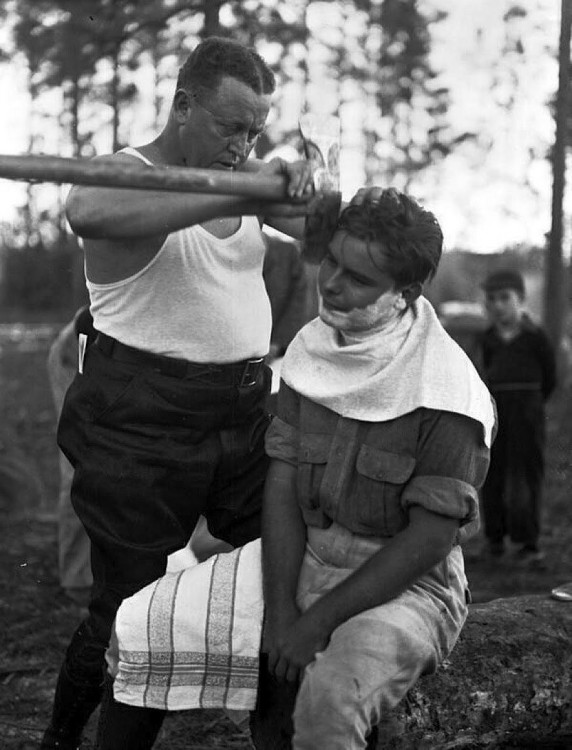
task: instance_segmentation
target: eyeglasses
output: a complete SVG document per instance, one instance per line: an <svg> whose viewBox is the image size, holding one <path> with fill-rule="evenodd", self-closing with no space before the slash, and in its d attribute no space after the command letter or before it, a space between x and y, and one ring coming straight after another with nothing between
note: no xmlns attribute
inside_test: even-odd
<svg viewBox="0 0 572 750"><path fill-rule="evenodd" d="M244 125L236 121L232 122L217 114L199 102L194 97L193 104L211 116L213 122L214 128L219 136L229 141L233 141L245 137L246 144L250 146L254 145L259 137L264 133L264 128L252 129L245 129Z"/></svg>

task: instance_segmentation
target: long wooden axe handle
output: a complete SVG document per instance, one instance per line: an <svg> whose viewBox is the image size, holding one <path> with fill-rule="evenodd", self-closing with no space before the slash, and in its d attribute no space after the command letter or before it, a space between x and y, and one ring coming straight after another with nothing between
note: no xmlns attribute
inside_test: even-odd
<svg viewBox="0 0 572 750"><path fill-rule="evenodd" d="M48 156L30 155L0 155L0 178L33 182L67 183L98 186L231 195L278 201L287 200L287 177L279 175L262 175L258 173L240 172L191 168L139 165ZM337 192L326 192L317 194L308 213L303 244L303 256L308 262L315 263L320 262L329 240L335 229L341 203L341 194Z"/></svg>
<svg viewBox="0 0 572 750"><path fill-rule="evenodd" d="M156 190L234 195L272 200L287 200L286 177L279 175L261 175L257 173L239 172L193 168L138 165L51 156L29 155L0 155L0 178L34 182L70 183L74 184Z"/></svg>

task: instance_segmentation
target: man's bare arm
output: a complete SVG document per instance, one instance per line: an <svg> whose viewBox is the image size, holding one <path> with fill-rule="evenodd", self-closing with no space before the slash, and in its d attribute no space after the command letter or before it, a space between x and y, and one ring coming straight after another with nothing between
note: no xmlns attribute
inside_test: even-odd
<svg viewBox="0 0 572 750"><path fill-rule="evenodd" d="M274 160L262 169L267 174L284 174L288 182L288 195L283 203L273 203L266 200L224 195L192 193L184 193L122 188L106 188L87 186L75 186L69 193L66 208L67 218L74 232L83 238L99 240L132 240L154 237L160 246L168 234L188 226L205 222L214 218L247 215L271 215L277 211L281 217L304 216L306 203L310 196L310 191L305 189L310 182L310 172L302 161L291 165L285 162ZM142 169L146 168L143 162L126 154L116 154L103 159L111 159L131 165L140 164Z"/></svg>
<svg viewBox="0 0 572 750"><path fill-rule="evenodd" d="M290 203L273 203L267 202L260 206L259 218L261 222L297 240L303 240L306 222L306 213L303 209L295 215ZM266 162L251 157L242 165L241 169L248 172L262 172L276 174L283 174L289 177L289 171L294 163L299 166L300 162L290 163L282 159L276 159ZM291 199L311 201L312 189L311 169L308 162L308 168L302 177L296 175L289 185L289 195Z"/></svg>
<svg viewBox="0 0 572 750"><path fill-rule="evenodd" d="M107 188L88 186L74 186L69 194L66 207L67 218L73 231L81 237L90 239L125 240L155 237L159 247L169 233L220 216L234 216L256 214L260 211L260 202L238 196L226 196L120 188ZM141 164L142 169L146 168L143 162L127 155L119 154L104 158L123 162L130 165Z"/></svg>
<svg viewBox="0 0 572 750"><path fill-rule="evenodd" d="M293 465L273 459L268 472L265 487L262 524L263 575L266 610L266 623L263 647L269 653L269 665L272 672L276 669L282 635L287 629L300 615L296 602L296 596L299 574L304 554L306 538L306 529L297 500L296 487L297 470Z"/></svg>
<svg viewBox="0 0 572 750"><path fill-rule="evenodd" d="M459 523L456 519L440 516L417 506L410 509L410 523L407 528L389 540L387 544L351 575L317 601L283 632L277 646L274 673L279 679L295 681L304 667L315 658L316 653L324 649L334 629L361 612L380 605L396 597L446 556L452 547Z"/></svg>
<svg viewBox="0 0 572 750"><path fill-rule="evenodd" d="M360 612L380 605L396 597L447 556L451 550L459 527L459 520L436 514L420 506L410 507L410 522L408 527L389 540L387 544L342 583L330 591L307 612L330 633L338 626Z"/></svg>

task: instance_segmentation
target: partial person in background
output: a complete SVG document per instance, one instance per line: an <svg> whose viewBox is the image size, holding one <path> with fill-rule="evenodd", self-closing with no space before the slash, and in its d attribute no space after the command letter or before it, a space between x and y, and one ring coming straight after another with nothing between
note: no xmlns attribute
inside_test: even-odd
<svg viewBox="0 0 572 750"><path fill-rule="evenodd" d="M272 327L269 353L266 360L272 371L272 388L268 403L269 412L274 413L276 408L276 398L279 384L281 362L288 345L301 328L317 314L317 294L315 277L316 265L307 263L303 260L297 243L270 236L266 232L264 236L266 247L263 268L263 278L270 301L272 316Z"/></svg>
<svg viewBox="0 0 572 750"><path fill-rule="evenodd" d="M491 454L491 464L482 494L485 532L488 554L497 558L504 554L506 537L518 546L516 559L525 563L539 563L544 558L539 546L541 527L541 502L544 471L545 429L545 403L556 386L556 364L554 350L545 332L531 320L525 309L525 287L522 275L514 270L508 269L491 273L483 283L491 326L482 334L480 341L483 377L496 401L499 425L498 432Z"/></svg>
<svg viewBox="0 0 572 750"><path fill-rule="evenodd" d="M75 603L81 606L87 606L93 581L91 569L91 548L89 538L71 503L71 487L74 469L61 451L59 461L60 473L60 481L57 511L58 565L59 582L66 595ZM93 326L93 320L87 305L79 309L73 319L63 327L50 347L47 362L47 368L52 395L57 415L59 417L66 392L78 371L79 335L84 334L87 346L95 340L96 332Z"/></svg>
<svg viewBox="0 0 572 750"><path fill-rule="evenodd" d="M0 509L18 512L23 510L38 509L44 505L45 491L36 464L30 457L29 453L18 444L18 437L5 419L5 424L0 425ZM4 399L6 394L2 393Z"/></svg>
<svg viewBox="0 0 572 750"><path fill-rule="evenodd" d="M297 243L265 235L266 250L263 267L263 277L270 301L272 313L272 326L270 352L270 357L274 358L283 356L288 345L301 328L317 313L317 295L311 287L311 268L303 260Z"/></svg>

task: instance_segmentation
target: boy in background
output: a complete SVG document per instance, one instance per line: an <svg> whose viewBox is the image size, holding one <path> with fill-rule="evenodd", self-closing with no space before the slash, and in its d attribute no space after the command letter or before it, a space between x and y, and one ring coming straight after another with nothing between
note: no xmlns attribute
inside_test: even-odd
<svg viewBox="0 0 572 750"><path fill-rule="evenodd" d="M541 497L544 472L545 424L544 404L556 386L555 352L545 332L531 320L525 311L525 286L522 276L514 270L501 270L488 275L483 285L491 325L481 336L483 376L496 402L498 413L498 433L492 448L490 469L483 488L483 507L485 534L490 555L498 557L503 556L505 536L518 546L517 559L526 563L539 563L544 556L539 548Z"/></svg>

